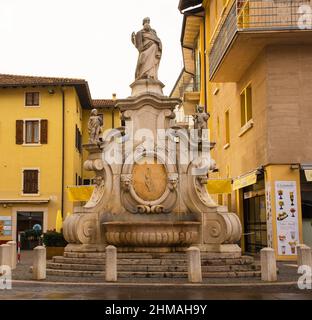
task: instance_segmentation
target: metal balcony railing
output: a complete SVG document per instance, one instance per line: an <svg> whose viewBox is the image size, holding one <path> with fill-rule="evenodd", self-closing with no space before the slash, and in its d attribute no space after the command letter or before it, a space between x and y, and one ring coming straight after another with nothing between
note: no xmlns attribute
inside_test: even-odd
<svg viewBox="0 0 312 320"><path fill-rule="evenodd" d="M184 84L179 88L180 90L180 95L181 97L185 94L183 93L190 92L196 92L200 91L200 83L198 82L193 82L192 80L192 82L185 84Z"/></svg>
<svg viewBox="0 0 312 320"><path fill-rule="evenodd" d="M312 0L235 0L230 8L226 11L224 16L221 20L211 40L210 51L210 78L212 78L233 40L238 32L250 32L273 31L293 30L312 29Z"/></svg>

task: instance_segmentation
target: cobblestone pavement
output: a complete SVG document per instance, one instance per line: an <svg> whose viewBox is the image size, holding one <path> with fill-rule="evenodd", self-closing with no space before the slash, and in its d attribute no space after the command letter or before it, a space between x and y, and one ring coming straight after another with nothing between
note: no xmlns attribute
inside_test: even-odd
<svg viewBox="0 0 312 320"><path fill-rule="evenodd" d="M12 290L0 291L0 300L13 299L44 299L48 300L71 299L99 299L118 300L122 299L127 300L143 299L162 300L190 300L195 300L254 299L289 299L312 300L312 290L307 291L299 290L296 283L298 279L297 270L295 263L278 263L279 271L278 282L273 284L265 284L259 279L250 278L242 279L205 279L202 285L193 285L188 283L186 279L124 279L115 284L111 284L105 283L104 279L48 276L46 280L38 282L32 281L32 275L29 271L29 268L32 264L32 252L22 252L22 260L17 269L13 271L13 286Z"/></svg>

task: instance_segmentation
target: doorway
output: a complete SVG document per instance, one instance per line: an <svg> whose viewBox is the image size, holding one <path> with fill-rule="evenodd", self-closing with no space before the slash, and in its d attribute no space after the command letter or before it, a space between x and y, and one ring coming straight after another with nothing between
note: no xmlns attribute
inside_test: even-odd
<svg viewBox="0 0 312 320"><path fill-rule="evenodd" d="M265 183L258 185L257 184L250 187L244 189L244 217L245 251L250 254L254 255L259 254L260 250L267 246L267 225L266 216L265 197L265 193L263 187Z"/></svg>
<svg viewBox="0 0 312 320"><path fill-rule="evenodd" d="M39 238L43 229L43 212L26 212L18 211L17 214L17 233L16 231L17 238L19 233L22 233L21 240L21 250L31 250L39 244Z"/></svg>

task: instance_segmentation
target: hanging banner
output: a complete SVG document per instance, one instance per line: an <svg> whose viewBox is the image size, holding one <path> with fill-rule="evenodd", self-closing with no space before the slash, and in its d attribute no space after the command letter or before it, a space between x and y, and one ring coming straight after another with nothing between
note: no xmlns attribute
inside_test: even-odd
<svg viewBox="0 0 312 320"><path fill-rule="evenodd" d="M88 201L89 201L91 197L95 187L93 186L75 186L73 187L68 187L67 189L68 197L69 201L73 202Z"/></svg>
<svg viewBox="0 0 312 320"><path fill-rule="evenodd" d="M230 194L232 191L232 181L228 179L223 180L221 179L211 180L209 179L207 183L207 189L209 194Z"/></svg>
<svg viewBox="0 0 312 320"><path fill-rule="evenodd" d="M299 222L298 211L297 190L296 181L276 181L275 186L276 213L277 227L278 255L283 256L293 256L297 254L296 247L300 242L299 237Z"/></svg>
<svg viewBox="0 0 312 320"><path fill-rule="evenodd" d="M233 191L235 191L243 188L254 184L257 183L257 176L256 172L249 174L240 178L234 180L233 185Z"/></svg>

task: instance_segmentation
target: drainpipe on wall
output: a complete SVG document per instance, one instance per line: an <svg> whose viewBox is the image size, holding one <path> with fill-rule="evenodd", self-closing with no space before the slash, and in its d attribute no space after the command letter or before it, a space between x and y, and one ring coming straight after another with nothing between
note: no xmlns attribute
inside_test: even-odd
<svg viewBox="0 0 312 320"><path fill-rule="evenodd" d="M65 174L65 93L63 87L61 87L62 97L62 186L61 191L62 189L61 200L61 209L62 215L64 218L64 192Z"/></svg>
<svg viewBox="0 0 312 320"><path fill-rule="evenodd" d="M115 107L113 107L112 112L112 129L116 128L115 127L115 119L114 121L115 113Z"/></svg>
<svg viewBox="0 0 312 320"><path fill-rule="evenodd" d="M205 108L205 112L208 113L208 105L207 92L208 94L207 85L207 59L206 55L207 51L206 34L206 21L205 14L203 18L204 26L204 90Z"/></svg>

